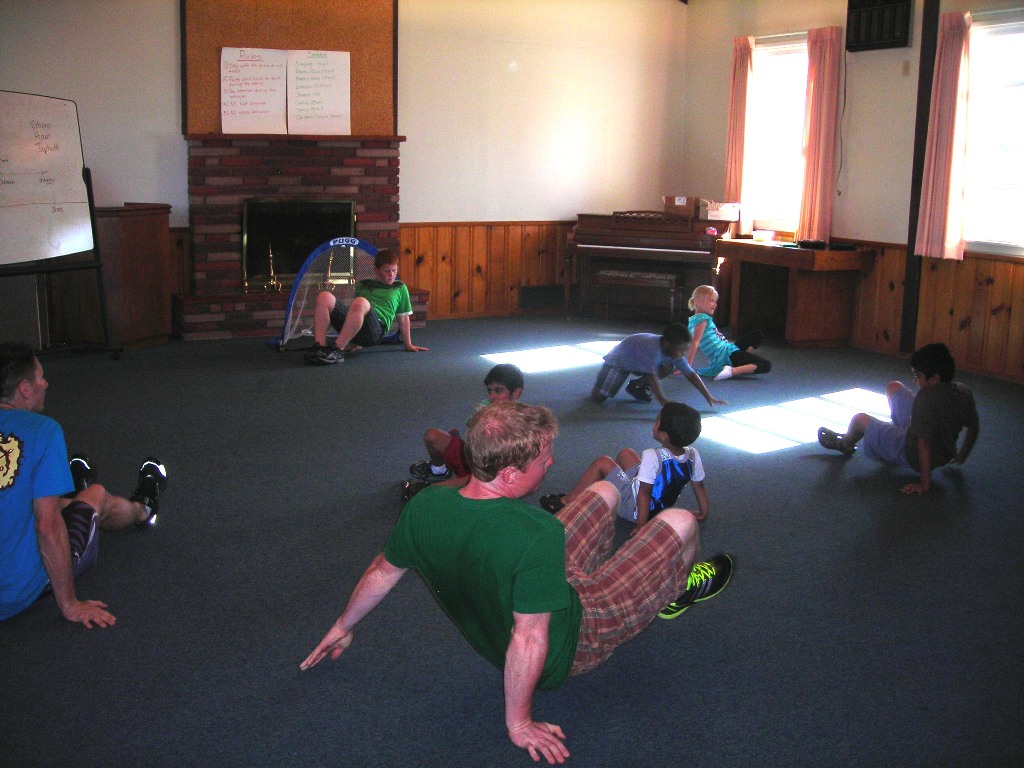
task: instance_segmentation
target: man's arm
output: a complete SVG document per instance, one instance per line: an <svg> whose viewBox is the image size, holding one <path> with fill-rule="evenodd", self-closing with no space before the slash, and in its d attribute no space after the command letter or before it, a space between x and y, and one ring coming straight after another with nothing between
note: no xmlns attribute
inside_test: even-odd
<svg viewBox="0 0 1024 768"><path fill-rule="evenodd" d="M562 763L570 755L563 742L566 737L559 726L532 720L532 700L546 660L548 649L548 627L551 613L525 614L513 612L513 625L511 639L506 655L504 675L505 710L506 724L510 739L516 746L526 749L536 763L542 755L549 764Z"/></svg>
<svg viewBox="0 0 1024 768"><path fill-rule="evenodd" d="M376 607L398 582L407 570L391 565L380 552L361 577L351 595L343 613L325 635L316 648L300 665L300 669L305 670L319 663L328 653L332 660L337 659L351 643L353 638L351 630L361 619Z"/></svg>
<svg viewBox="0 0 1024 768"><path fill-rule="evenodd" d="M84 624L86 628L92 628L93 623L100 627L112 626L116 621L114 616L106 610L107 605L99 601L79 601L76 596L67 529L61 514L61 499L56 496L36 498L33 503L37 541L42 561L59 608L66 619Z"/></svg>
<svg viewBox="0 0 1024 768"><path fill-rule="evenodd" d="M427 347L420 347L413 344L411 338L411 324L409 315L398 315L397 320L399 325L400 333L406 351L416 352L429 351Z"/></svg>

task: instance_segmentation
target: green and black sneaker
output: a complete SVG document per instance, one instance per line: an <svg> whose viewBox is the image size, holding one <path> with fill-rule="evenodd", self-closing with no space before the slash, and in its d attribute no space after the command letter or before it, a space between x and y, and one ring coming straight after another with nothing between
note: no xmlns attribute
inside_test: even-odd
<svg viewBox="0 0 1024 768"><path fill-rule="evenodd" d="M688 578L686 591L675 600L667 605L658 615L661 619L674 619L681 615L693 604L712 598L724 589L731 577L733 566L732 558L725 554L718 554L706 561L694 564Z"/></svg>

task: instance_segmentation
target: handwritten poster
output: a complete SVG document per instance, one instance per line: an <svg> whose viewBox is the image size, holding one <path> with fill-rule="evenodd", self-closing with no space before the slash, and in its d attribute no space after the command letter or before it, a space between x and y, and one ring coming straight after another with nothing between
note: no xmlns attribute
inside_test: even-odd
<svg viewBox="0 0 1024 768"><path fill-rule="evenodd" d="M292 134L309 135L351 135L350 74L350 54L346 52L301 50L291 50L287 56L288 74L287 85L288 107L288 132Z"/></svg>
<svg viewBox="0 0 1024 768"><path fill-rule="evenodd" d="M287 52L283 50L251 48L223 48L221 54L221 119L223 132L237 134L284 134L288 132L286 112L287 88Z"/></svg>
<svg viewBox="0 0 1024 768"><path fill-rule="evenodd" d="M38 260L87 251L94 248L87 189L83 177L83 159L76 104L72 101L16 92L0 91L0 266Z"/></svg>

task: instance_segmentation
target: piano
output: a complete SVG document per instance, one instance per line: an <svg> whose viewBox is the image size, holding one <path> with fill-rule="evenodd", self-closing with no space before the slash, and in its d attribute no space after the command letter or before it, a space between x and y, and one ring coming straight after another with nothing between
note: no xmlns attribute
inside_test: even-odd
<svg viewBox="0 0 1024 768"><path fill-rule="evenodd" d="M628 308L630 316L645 317L662 321L684 321L687 315L686 302L696 285L713 284L717 262L715 247L718 240L729 232L730 222L697 219L678 214L656 211L624 211L611 214L580 214L568 237L566 254L576 288L576 311L586 316ZM675 299L666 306L654 299L648 286L659 276L674 276ZM636 273L636 281L621 280L612 291L610 285L599 290L598 274L610 270L620 273Z"/></svg>

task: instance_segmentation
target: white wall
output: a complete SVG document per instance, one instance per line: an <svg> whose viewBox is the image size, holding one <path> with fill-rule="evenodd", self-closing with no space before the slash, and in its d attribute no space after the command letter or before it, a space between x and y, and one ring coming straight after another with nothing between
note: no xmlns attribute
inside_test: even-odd
<svg viewBox="0 0 1024 768"><path fill-rule="evenodd" d="M402 221L571 220L578 212L658 207L660 194L698 194L720 200L724 182L725 136L732 38L738 35L767 35L845 23L846 0L641 0L399 0L399 133L408 137L401 151ZM0 88L62 97L78 102L86 163L92 168L97 205L119 205L125 202L170 202L174 226L187 224L186 144L180 132L179 0L0 0ZM837 236L901 243L906 241L922 0L916 0L913 24L914 47L848 54L842 161L833 232ZM944 0L942 11L1020 7L1020 0Z"/></svg>
<svg viewBox="0 0 1024 768"><path fill-rule="evenodd" d="M921 7L914 10L912 36L914 47L845 54L846 91L841 133L841 165L832 227L835 236L905 243L909 214ZM845 27L847 0L815 0L809 3L786 0L701 0L692 4L687 44L688 58L684 143L691 152L683 176L683 186L718 200L724 191L725 164L725 137L733 38L741 35L766 36L829 26ZM903 75L905 61L909 70Z"/></svg>
<svg viewBox="0 0 1024 768"><path fill-rule="evenodd" d="M416 0L399 2L399 133L408 138L401 151L401 221L573 220L577 213L660 206L660 195L678 192L666 185L679 174L680 102L675 95L683 77L687 6L676 0Z"/></svg>
<svg viewBox="0 0 1024 768"><path fill-rule="evenodd" d="M27 92L73 100L77 103L85 164L91 169L96 205L119 206L126 202L160 202L172 205L171 222L174 227L187 225L187 149L181 130L178 0L67 0L63 2L39 2L35 0L1 0L0 11L0 89Z"/></svg>

